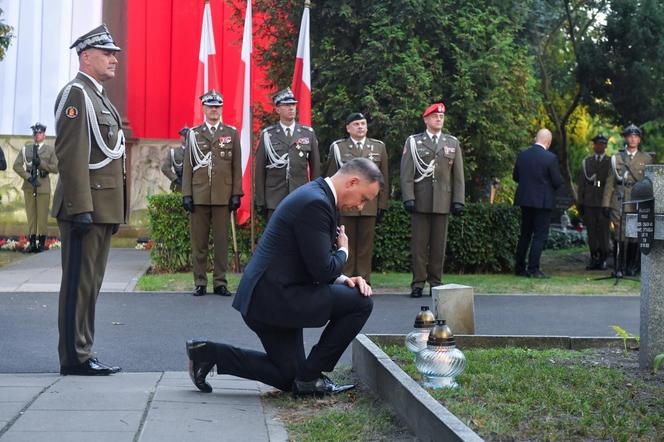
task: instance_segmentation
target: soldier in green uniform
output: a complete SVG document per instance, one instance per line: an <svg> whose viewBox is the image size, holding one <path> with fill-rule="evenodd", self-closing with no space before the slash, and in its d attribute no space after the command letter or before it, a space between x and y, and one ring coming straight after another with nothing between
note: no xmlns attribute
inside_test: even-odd
<svg viewBox="0 0 664 442"><path fill-rule="evenodd" d="M633 124L624 128L621 134L625 140L625 148L611 157L611 174L604 191L602 203L606 215L611 217L611 221L614 227L614 257L621 265L616 265L617 271L625 270L626 276L635 276L640 270L640 251L638 242L634 239L625 240L624 232L625 228L625 213L636 211L636 206L632 204L625 204L622 211L622 231L618 231L621 224L621 206L623 202L630 201L631 189L635 183L643 179L645 175L645 166L652 163L652 158L639 150L642 134L641 129Z"/></svg>
<svg viewBox="0 0 664 442"><path fill-rule="evenodd" d="M93 352L95 307L104 276L112 236L127 218L127 205L125 165L125 144L120 115L107 96L102 83L115 77L117 62L115 54L119 49L104 24L77 39L71 47L76 49L79 59L79 73L58 94L55 104L56 139L55 152L58 160L59 180L55 191L52 215L57 218L62 241L62 279L59 302L59 337L60 373L64 375L107 375L119 372L121 368L100 363Z"/></svg>
<svg viewBox="0 0 664 442"><path fill-rule="evenodd" d="M170 191L182 193L182 187L183 165L186 138L189 131L189 128L185 126L179 132L181 143L181 147L169 148L167 151L163 159L161 167L161 171L168 177L171 182Z"/></svg>
<svg viewBox="0 0 664 442"><path fill-rule="evenodd" d="M602 200L607 181L611 172L611 160L605 153L608 140L604 135L598 134L592 139L594 153L583 160L578 178L577 201L577 206L579 213L582 217L587 229L589 246L591 257L586 270L606 270L607 266L606 261L609 251L609 245L610 223L602 208Z"/></svg>
<svg viewBox="0 0 664 442"><path fill-rule="evenodd" d="M261 132L255 160L255 207L269 218L276 208L280 201L297 188L314 178L318 177L320 166L320 156L317 139L312 128L295 122L297 102L290 88L286 88L274 95L273 102L280 121L276 124L264 128Z"/></svg>
<svg viewBox="0 0 664 442"><path fill-rule="evenodd" d="M423 112L423 119L426 126L425 132L409 136L405 143L401 161L401 188L404 207L411 215L412 238L411 243L413 278L411 284L411 297L421 297L425 283L429 282L430 288L441 283L445 254L449 213L460 216L464 209L465 187L462 154L458 139L451 135L442 132L444 121L445 107L443 103L434 103Z"/></svg>
<svg viewBox="0 0 664 442"><path fill-rule="evenodd" d="M57 173L57 160L53 146L44 143L46 127L37 121L32 127L34 143L26 143L16 157L13 167L14 171L24 179L23 188L29 231L29 245L25 252L40 252L44 250L47 233L47 221L49 213L49 208L51 189L49 173Z"/></svg>
<svg viewBox="0 0 664 442"><path fill-rule="evenodd" d="M242 169L240 140L236 128L222 122L223 96L213 89L200 97L205 117L204 123L191 129L188 133L184 158L182 191L184 208L190 213L193 273L195 287L193 296L202 296L206 294L207 278L206 274L209 236L211 227L214 244L213 293L224 296L232 296L228 290L226 276L228 256L228 230L230 222L230 212L239 209L242 194Z"/></svg>
<svg viewBox="0 0 664 442"><path fill-rule="evenodd" d="M330 148L325 176L331 177L349 160L360 157L367 158L374 162L380 169L385 182L377 198L365 204L362 210L342 210L339 224L345 226L345 231L349 241L349 255L343 270L344 274L350 276L360 276L370 283L375 227L381 220L387 207L389 195L388 170L388 155L385 145L382 141L367 137L368 128L366 117L362 113L356 112L347 116L346 127L349 137L335 141Z"/></svg>

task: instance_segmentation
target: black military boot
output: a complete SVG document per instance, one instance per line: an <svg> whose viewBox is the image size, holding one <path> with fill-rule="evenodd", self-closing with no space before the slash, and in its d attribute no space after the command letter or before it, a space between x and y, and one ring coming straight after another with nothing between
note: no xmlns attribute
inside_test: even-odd
<svg viewBox="0 0 664 442"><path fill-rule="evenodd" d="M29 245L23 250L27 253L36 253L37 251L37 246L36 242L37 238L36 235L29 235Z"/></svg>
<svg viewBox="0 0 664 442"><path fill-rule="evenodd" d="M595 270L599 269L598 268L598 259L597 254L593 252L591 255L590 260L588 264L585 269L588 271Z"/></svg>
<svg viewBox="0 0 664 442"><path fill-rule="evenodd" d="M608 266L607 267L607 262L606 260L607 254L603 252L600 252L597 266L597 270L603 270L601 271L607 270Z"/></svg>
<svg viewBox="0 0 664 442"><path fill-rule="evenodd" d="M44 235L39 235L38 238L38 244L36 252L37 253L44 251L45 249L46 236Z"/></svg>

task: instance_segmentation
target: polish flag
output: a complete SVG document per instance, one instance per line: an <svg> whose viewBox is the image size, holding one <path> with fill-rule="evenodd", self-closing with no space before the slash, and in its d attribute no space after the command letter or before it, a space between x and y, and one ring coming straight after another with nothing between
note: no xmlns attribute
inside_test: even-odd
<svg viewBox="0 0 664 442"><path fill-rule="evenodd" d="M238 84L238 92L235 97L241 97L242 102L241 107L240 141L242 154L242 171L243 175L242 184L244 195L241 201L241 205L237 212L237 221L238 225L244 224L250 218L252 201L251 198L251 189L252 185L251 176L251 132L252 126L251 103L251 64L252 42L252 9L251 0L248 0L246 9L240 67L243 71L242 79Z"/></svg>
<svg viewBox="0 0 664 442"><path fill-rule="evenodd" d="M295 97L298 101L297 108L297 117L299 122L310 127L312 122L311 107L311 86L310 63L310 28L309 1L307 0L305 6L301 22L294 73L292 84L292 90Z"/></svg>
<svg viewBox="0 0 664 442"><path fill-rule="evenodd" d="M199 54L196 85L194 101L194 111L193 126L203 124L204 118L199 97L213 88L220 92L216 66L216 54L211 12L209 1L205 3L202 25Z"/></svg>

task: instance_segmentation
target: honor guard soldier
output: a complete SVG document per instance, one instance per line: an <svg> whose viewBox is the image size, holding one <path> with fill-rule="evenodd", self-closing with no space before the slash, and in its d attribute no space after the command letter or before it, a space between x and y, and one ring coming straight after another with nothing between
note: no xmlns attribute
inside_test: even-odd
<svg viewBox="0 0 664 442"><path fill-rule="evenodd" d="M170 191L182 193L183 164L186 140L189 128L185 126L179 132L181 143L181 147L172 147L168 149L161 165L161 171L171 180Z"/></svg>
<svg viewBox="0 0 664 442"><path fill-rule="evenodd" d="M622 204L630 200L631 190L635 183L643 179L645 175L645 166L652 163L652 158L639 150L642 136L642 130L633 124L624 128L621 134L625 140L625 148L611 157L611 173L604 191L602 202L606 215L611 217L611 221L618 234L614 233L614 258L620 261L623 266L616 265L616 269L622 271L624 267L626 276L635 276L640 270L640 251L638 242L634 239L625 242L624 232L625 228L625 213L636 211L636 206L632 204ZM616 256L617 250L621 250L620 256Z"/></svg>
<svg viewBox="0 0 664 442"><path fill-rule="evenodd" d="M370 283L375 227L381 221L388 204L389 193L388 174L388 155L385 145L382 141L367 137L368 130L366 117L361 113L355 113L349 114L346 120L346 129L350 137L336 141L331 145L328 157L327 169L325 175L331 178L348 160L361 157L370 159L378 166L385 180L384 185L377 198L365 204L362 210L342 210L339 224L345 226L345 231L349 241L349 255L343 270L344 274L350 276L360 276Z"/></svg>
<svg viewBox="0 0 664 442"><path fill-rule="evenodd" d="M609 217L605 216L602 206L602 200L607 181L611 172L611 160L605 153L608 141L604 135L598 134L592 139L594 153L582 160L581 169L578 179L577 199L577 208L587 229L589 246L591 257L586 270L606 270L607 266L606 261L609 251L609 240L610 226Z"/></svg>
<svg viewBox="0 0 664 442"><path fill-rule="evenodd" d="M39 252L44 251L47 234L47 221L49 213L49 207L51 192L49 173L57 173L57 160L53 146L44 143L46 127L37 121L32 127L34 143L26 143L16 157L13 167L14 171L24 179L23 189L29 230L29 244L25 252Z"/></svg>
<svg viewBox="0 0 664 442"><path fill-rule="evenodd" d="M411 284L411 297L421 298L426 281L431 287L441 284L445 255L449 213L460 216L464 211L465 187L462 154L458 139L451 135L442 132L444 122L445 108L444 103L436 103L428 107L423 114L423 119L426 126L425 132L409 136L405 143L401 161L401 188L404 207L411 215L411 224L412 230L411 245L413 278Z"/></svg>
<svg viewBox="0 0 664 442"><path fill-rule="evenodd" d="M77 39L71 47L76 49L79 60L79 73L58 94L55 104L56 137L55 150L58 161L59 179L55 192L52 213L58 220L62 245L62 279L59 302L59 336L60 373L64 375L107 375L119 372L120 367L108 366L98 361L93 350L95 323L95 307L104 276L112 236L127 219L127 204L125 162L125 140L121 125L121 116L108 97L102 83L115 77L117 62L115 54L119 49L104 24Z"/></svg>
<svg viewBox="0 0 664 442"><path fill-rule="evenodd" d="M215 295L232 296L228 290L226 275L228 259L228 231L230 220L230 212L239 208L242 194L242 173L240 140L236 128L222 122L223 96L213 89L200 97L205 118L204 123L191 129L187 136L183 170L183 206L190 214L193 274L195 287L193 296L202 296L206 294L207 279L206 275L210 227L214 243L213 272L213 288Z"/></svg>
<svg viewBox="0 0 664 442"><path fill-rule="evenodd" d="M276 112L281 120L277 123L261 130L259 143L256 154L255 173L255 204L258 210L266 215L268 220L282 199L297 188L314 178L318 177L320 166L320 154L318 148L318 141L312 128L295 122L297 102L290 88L286 88L274 95L273 100Z"/></svg>

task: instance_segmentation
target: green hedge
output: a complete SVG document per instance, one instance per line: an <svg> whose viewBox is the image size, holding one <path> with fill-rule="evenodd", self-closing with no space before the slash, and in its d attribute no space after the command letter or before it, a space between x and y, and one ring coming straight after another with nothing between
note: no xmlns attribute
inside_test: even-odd
<svg viewBox="0 0 664 442"><path fill-rule="evenodd" d="M445 272L504 272L513 269L513 256L518 237L520 212L516 207L504 204L492 205L472 203L466 205L466 213L460 217L450 217ZM154 271L165 272L187 271L191 269L191 251L188 216L182 207L181 194L160 194L148 197L148 210L151 229L151 237L155 242L150 252ZM410 216L399 201L390 201L390 208L376 231L373 268L378 271L410 272L410 239L411 235ZM245 266L251 255L251 240L250 223L237 227L238 247L241 253L241 264ZM256 220L256 238L264 229L264 220L260 216ZM232 262L232 244L229 237L229 266Z"/></svg>

